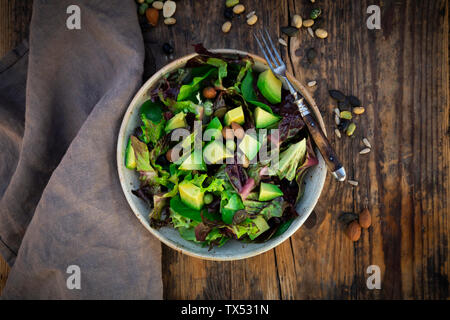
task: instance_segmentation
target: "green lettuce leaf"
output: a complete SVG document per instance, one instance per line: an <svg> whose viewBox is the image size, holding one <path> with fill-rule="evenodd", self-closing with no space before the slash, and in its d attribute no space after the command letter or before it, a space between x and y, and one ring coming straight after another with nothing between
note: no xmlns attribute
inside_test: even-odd
<svg viewBox="0 0 450 320"><path fill-rule="evenodd" d="M227 64L224 60L217 58L208 58L207 60L207 64L211 65L218 68L218 78L215 84L215 86L219 88L223 88L222 81L227 75Z"/></svg>
<svg viewBox="0 0 450 320"><path fill-rule="evenodd" d="M296 170L299 165L304 162L306 151L306 139L302 139L300 142L293 144L286 150L280 154L278 166L277 174L280 179L286 178L287 180L291 181L295 178L296 174Z"/></svg>
<svg viewBox="0 0 450 320"><path fill-rule="evenodd" d="M243 97L247 102L259 107L263 109L272 114L273 114L271 107L261 102L257 101L257 97L253 87L253 73L251 69L249 69L246 74L242 82L241 87L241 92Z"/></svg>
<svg viewBox="0 0 450 320"><path fill-rule="evenodd" d="M196 77L194 77L191 83L186 85L182 85L179 92L177 97L177 101L182 101L194 95L195 95L195 93L199 91L200 87L200 83L208 77L215 69L211 69L204 74L204 75Z"/></svg>

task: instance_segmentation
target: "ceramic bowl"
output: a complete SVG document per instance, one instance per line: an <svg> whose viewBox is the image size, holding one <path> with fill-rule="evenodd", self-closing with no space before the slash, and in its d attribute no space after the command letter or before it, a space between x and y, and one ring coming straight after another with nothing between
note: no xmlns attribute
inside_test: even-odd
<svg viewBox="0 0 450 320"><path fill-rule="evenodd" d="M157 230L150 227L148 218L149 210L147 204L132 194L131 190L139 188L138 174L134 171L127 169L124 164L125 149L129 137L140 123L139 114L139 109L143 102L148 99L147 92L157 84L162 76L184 66L187 61L197 54L192 54L175 60L158 71L141 87L129 105L122 122L118 138L117 153L117 165L121 185L126 198L133 212L145 228L162 242L173 249L188 255L203 259L222 261L244 259L260 254L274 248L294 234L303 224L314 208L319 198L324 185L327 171L326 164L317 149L316 151L319 161L318 165L310 169L305 180L305 193L297 205L298 216L290 226L283 234L264 243L242 243L235 240L231 240L221 247L215 247L211 249L183 239L175 229L170 227L164 227ZM288 74L289 79L299 92L307 99L321 127L325 131L323 120L317 107L311 96L304 86ZM217 49L212 51L224 54L250 55L255 61L254 69L259 72L268 69L265 60L256 55L241 51L226 49Z"/></svg>

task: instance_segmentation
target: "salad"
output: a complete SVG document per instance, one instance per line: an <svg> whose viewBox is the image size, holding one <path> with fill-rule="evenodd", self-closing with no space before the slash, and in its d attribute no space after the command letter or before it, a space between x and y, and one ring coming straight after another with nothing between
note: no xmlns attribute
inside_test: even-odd
<svg viewBox="0 0 450 320"><path fill-rule="evenodd" d="M210 247L221 246L231 239L247 242L264 242L285 232L297 215L295 208L304 191L303 181L307 169L318 163L308 134L293 97L269 69L259 73L254 70L254 60L249 56L225 55L209 52L201 44L194 47L198 55L188 61L184 67L164 76L160 82L147 93L149 99L143 103L139 110L141 124L129 138L125 154L125 166L139 174L140 187L132 193L147 203L149 207L149 219L152 229L166 226L176 228L182 238Z"/></svg>

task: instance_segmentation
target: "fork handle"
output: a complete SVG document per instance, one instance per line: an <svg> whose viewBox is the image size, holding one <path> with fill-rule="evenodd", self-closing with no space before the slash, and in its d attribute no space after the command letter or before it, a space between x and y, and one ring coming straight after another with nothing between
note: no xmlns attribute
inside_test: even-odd
<svg viewBox="0 0 450 320"><path fill-rule="evenodd" d="M303 104L303 98L296 101L303 119L307 126L310 134L312 138L316 144L326 163L335 178L340 181L344 181L346 178L346 174L345 170L343 166L339 160L337 155L334 149L331 145L318 124L317 123L307 107Z"/></svg>

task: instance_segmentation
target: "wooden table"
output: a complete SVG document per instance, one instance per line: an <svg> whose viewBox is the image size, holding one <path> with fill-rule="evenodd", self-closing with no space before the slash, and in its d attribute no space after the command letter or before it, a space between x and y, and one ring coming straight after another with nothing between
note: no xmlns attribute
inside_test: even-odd
<svg viewBox="0 0 450 320"><path fill-rule="evenodd" d="M450 159L448 3L444 0L412 1L371 1L317 0L315 4L323 9L323 26L329 33L327 40L313 39L303 28L297 37L288 39L288 48L279 46L291 72L302 82L317 80L317 86L311 89L323 115L330 138L347 169L350 178L359 181L359 187L337 182L328 177L317 207L305 225L290 239L268 253L242 261L218 263L191 258L163 247L164 296L169 299L377 299L449 299L449 293L449 237L450 191L449 168ZM158 49L166 41L175 45L175 58L192 52L192 44L202 42L210 48L232 48L259 52L250 32L263 25L270 26L272 33L278 33L279 27L287 25L292 14L299 13L305 18L312 5L307 1L243 0L248 12L256 9L259 20L255 27L247 26L243 17L234 20L231 32L225 36L220 30L223 21L223 0L209 1L178 1L177 24L169 28L162 24L145 34L145 39L153 44L157 68L168 62ZM30 2L0 0L0 55L4 54L24 37L30 13ZM359 96L367 111L356 119L357 129L354 137L338 139L334 134L333 102L328 95L327 89L336 89ZM345 237L338 217L343 211L358 212L366 206L372 212L373 226L354 244ZM373 4L381 6L381 30L369 30L366 25L368 6ZM381 289L368 290L366 269L371 265L378 265L381 271ZM317 62L311 65L305 60L305 50L312 47L318 51ZM363 137L367 137L372 145L372 152L360 156ZM3 282L7 275L7 269L0 261L0 275Z"/></svg>

